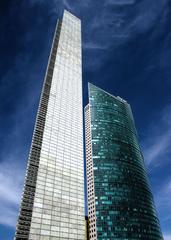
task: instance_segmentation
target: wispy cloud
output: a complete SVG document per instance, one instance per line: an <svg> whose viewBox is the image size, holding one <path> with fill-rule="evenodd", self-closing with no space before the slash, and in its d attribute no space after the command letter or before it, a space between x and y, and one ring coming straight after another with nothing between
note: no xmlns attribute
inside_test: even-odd
<svg viewBox="0 0 171 240"><path fill-rule="evenodd" d="M108 48L104 45L104 46L94 42L89 41L91 42L87 42L83 44L83 48L85 49L94 50L104 50Z"/></svg>
<svg viewBox="0 0 171 240"><path fill-rule="evenodd" d="M164 240L171 240L171 234L164 234L163 238L164 236Z"/></svg>
<svg viewBox="0 0 171 240"><path fill-rule="evenodd" d="M31 83L34 78L28 66L30 62L30 57L21 55L23 54L18 54L15 59L15 62L2 78L1 84L3 83L1 90L3 95L10 96L7 98L4 97L4 101L1 104L1 108L4 109L4 117L1 121L1 126L3 126L3 129L1 129L0 138L0 149L1 147L0 156L0 216L0 224L15 227L16 223L24 178L28 148L31 139L31 132L33 128L32 123L34 116L34 106L37 101L35 97L35 89L31 88ZM15 87L18 87L21 80L24 86L23 80L29 71L30 86L26 84L27 92L23 91L24 95L19 95ZM8 112L8 107L12 105L15 107ZM7 110L7 118L5 114ZM28 127L29 131L26 131ZM25 75L22 73L25 72Z"/></svg>
<svg viewBox="0 0 171 240"><path fill-rule="evenodd" d="M0 190L0 213L1 211L0 218L0 224L6 225L10 226L15 227L17 218L19 201L20 201L23 182L24 176L24 172L16 163L17 154L14 153L12 157L8 155L9 159L10 157L12 158L5 161L6 162L0 164L0 183L1 181Z"/></svg>
<svg viewBox="0 0 171 240"><path fill-rule="evenodd" d="M170 119L168 122L168 118L169 120L171 116L171 106L168 106L168 107L164 109L158 117L157 121L151 123L151 126L143 142L143 149L145 160L147 164L148 165L152 164L157 165L164 164L163 160L164 160L166 155L170 153L171 153L170 145L171 141L171 124Z"/></svg>
<svg viewBox="0 0 171 240"><path fill-rule="evenodd" d="M53 0L48 3L48 8L56 17L56 12L62 14L61 9L65 8L75 14L81 17L83 25L83 48L86 50L91 50L93 59L91 64L87 64L87 68L92 69L92 64L94 68L100 68L102 64L106 62L110 56L109 51L124 45L128 43L128 41L137 37L137 35L146 32L155 25L158 19L162 20L165 16L164 11L167 11L167 4L168 0L162 0L164 1L156 0L155 2L151 2L149 8L149 1L147 0L142 1L130 0L110 0L94 2L89 0L82 1L78 0L70 1L72 0ZM96 57L94 52L100 51L101 49L103 52L100 56ZM38 3L45 2L47 1L34 0L30 0L34 3ZM152 30L149 34L150 35L154 34ZM105 50L108 54L104 54ZM87 28L84 28L85 23Z"/></svg>
<svg viewBox="0 0 171 240"><path fill-rule="evenodd" d="M107 5L109 4L116 5L130 5L134 4L136 0L109 0L105 1L106 6Z"/></svg>
<svg viewBox="0 0 171 240"><path fill-rule="evenodd" d="M27 16L29 8L38 9L35 5L40 3L44 6L45 1L32 0L12 7L9 15L6 19L7 22L3 29L8 33L6 40L8 43L8 36L14 36L15 40L11 45L7 44L7 50L9 51L4 57L2 63L6 63L4 68L1 68L0 94L1 98L0 105L1 111L0 126L1 124L0 139L0 206L0 224L15 227L18 213L23 183L28 152L33 128L34 120L43 78L47 61L47 57L46 50L49 55L48 43L49 45L49 33L47 39L44 35L45 44L40 47L39 40L42 34L41 27L46 29L46 23L43 22L44 18L48 21L49 17L47 18L43 12L36 10L38 12L37 19L34 23L31 20L32 16L28 22ZM5 26L11 26L9 31L5 29ZM50 24L49 22L47 29L46 33L48 33ZM48 10L48 17L51 14ZM15 18L15 24L12 23ZM20 14L17 12L23 12Z"/></svg>
<svg viewBox="0 0 171 240"><path fill-rule="evenodd" d="M164 181L164 183L162 187L161 185L161 189L158 190L158 193L156 197L156 203L158 207L163 208L163 207L168 209L168 207L170 207L171 191L171 179ZM171 211L170 209L167 211L167 215L163 219L162 221L164 222L170 219L171 217Z"/></svg>
<svg viewBox="0 0 171 240"><path fill-rule="evenodd" d="M91 12L90 8L88 9L89 14L84 15L89 17L82 20L89 22L83 32L83 48L86 50L91 50L92 61L88 61L86 68L89 69L98 69L102 68L111 57L110 52L118 52L119 50L124 48L127 44L135 41L136 38L140 43L142 36L148 34L148 38L149 40L156 37L158 33L154 31L157 21L160 24L167 19L165 12L167 12L167 0L162 0L164 1L157 0L151 3L149 8L149 0L140 1L126 0L121 1L117 0L115 1L109 0L103 2L97 3L97 5L94 9L95 13ZM103 6L103 11L99 11L97 10ZM82 9L82 15L87 9ZM98 54L100 50L102 53Z"/></svg>
<svg viewBox="0 0 171 240"><path fill-rule="evenodd" d="M164 240L171 239L171 238L169 238L171 235L170 229L171 219L170 198L171 200L171 178L167 179L166 180L164 175L163 180L164 181L160 181L159 186L155 187L157 188L155 194L155 203L160 217L160 221L161 225L163 231L164 236ZM166 234L164 234L164 233L168 233Z"/></svg>
<svg viewBox="0 0 171 240"><path fill-rule="evenodd" d="M170 168L170 159L171 151L170 147L171 139L171 125L170 121L171 115L171 105L169 105L160 112L152 121L149 127L146 131L145 136L143 142L143 151L146 164L147 164L153 185L154 195L156 206L159 213L161 225L163 232L168 232L164 239L170 239L170 232L169 228L171 221L171 211L170 207L171 191L171 180L169 171L167 171L167 168Z"/></svg>
<svg viewBox="0 0 171 240"><path fill-rule="evenodd" d="M147 31L153 27L155 27L157 22L158 23L161 24L167 17L165 13L168 12L168 1L166 0L161 1L159 0L154 1L156 2L151 2L150 8L149 5L149 1L147 0L148 1L144 0L146 1L142 1L136 4L136 9L137 13L135 16L135 17L131 23L130 26L131 33L138 33L136 34L142 33ZM155 33L151 32L151 35Z"/></svg>
<svg viewBox="0 0 171 240"><path fill-rule="evenodd" d="M78 0L70 1L72 0L62 0L63 3L65 7L66 7L71 10L74 9L83 8L89 5L91 0L86 0L82 1ZM54 2L56 2L59 0L54 0Z"/></svg>
<svg viewBox="0 0 171 240"><path fill-rule="evenodd" d="M145 149L144 154L145 158L147 162L147 164L152 164L154 162L158 161L160 156L160 160L162 161L162 159L161 155L166 153L169 149L170 148L171 136L171 129L167 129L169 130L165 132L160 135L155 136L155 139L151 139L152 143L150 145L152 146L149 146Z"/></svg>

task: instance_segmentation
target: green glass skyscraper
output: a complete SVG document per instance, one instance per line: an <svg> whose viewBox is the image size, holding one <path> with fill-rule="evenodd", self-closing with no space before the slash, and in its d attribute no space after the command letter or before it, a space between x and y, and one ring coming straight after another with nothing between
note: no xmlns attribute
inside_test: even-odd
<svg viewBox="0 0 171 240"><path fill-rule="evenodd" d="M158 218L156 212L153 199L148 180L143 158L139 144L131 109L129 104L124 100L119 97L118 98L89 83L89 103L85 108L86 142L86 160L88 203L88 211L90 231L90 240L135 240L139 239L146 240L159 240L163 239L161 232Z"/></svg>

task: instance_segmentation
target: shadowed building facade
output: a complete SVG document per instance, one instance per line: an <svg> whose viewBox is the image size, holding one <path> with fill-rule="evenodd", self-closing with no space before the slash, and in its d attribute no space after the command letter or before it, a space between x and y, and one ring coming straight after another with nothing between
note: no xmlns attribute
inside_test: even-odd
<svg viewBox="0 0 171 240"><path fill-rule="evenodd" d="M130 106L127 102L119 97L118 98L89 83L89 103L85 108L86 144L86 161L87 181L88 203L88 213L90 230L90 240L134 240L140 239L145 240L162 240L163 238L160 229L159 221L156 212L154 204L153 197L151 192L142 154L140 148L132 114Z"/></svg>
<svg viewBox="0 0 171 240"><path fill-rule="evenodd" d="M32 142L29 157L20 209L14 240L22 240L26 239L33 240L59 240L74 239L83 240L85 235L84 191L83 142L82 99L82 75L81 40L81 23L79 19L65 10L62 21L58 21L54 37L45 78L40 100Z"/></svg>

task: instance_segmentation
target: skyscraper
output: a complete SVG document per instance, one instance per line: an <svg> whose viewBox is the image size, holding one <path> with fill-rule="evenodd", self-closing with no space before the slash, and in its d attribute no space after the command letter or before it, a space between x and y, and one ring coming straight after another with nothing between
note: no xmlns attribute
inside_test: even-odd
<svg viewBox="0 0 171 240"><path fill-rule="evenodd" d="M76 239L83 240L85 235L84 198L84 178L83 155L82 96L82 71L81 48L81 24L80 20L65 10L62 21L58 21L56 28L42 91L31 146L25 180L23 193L15 236L16 240L26 239L35 240L39 240Z"/></svg>
<svg viewBox="0 0 171 240"><path fill-rule="evenodd" d="M119 97L118 98L89 83L89 103L85 108L86 142L86 160L88 203L88 212L90 231L90 240L123 240L127 239L158 240L163 239L161 234L160 227L153 200L152 194L150 190L148 179L139 143L130 106L127 102Z"/></svg>

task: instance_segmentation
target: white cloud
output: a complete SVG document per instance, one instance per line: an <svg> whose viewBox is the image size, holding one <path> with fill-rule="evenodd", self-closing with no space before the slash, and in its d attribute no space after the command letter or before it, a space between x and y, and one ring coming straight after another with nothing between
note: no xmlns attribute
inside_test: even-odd
<svg viewBox="0 0 171 240"><path fill-rule="evenodd" d="M163 235L164 239L165 240L171 240L171 234L165 234Z"/></svg>
<svg viewBox="0 0 171 240"><path fill-rule="evenodd" d="M171 195L171 179L166 186L165 190L168 194L168 191Z"/></svg>
<svg viewBox="0 0 171 240"><path fill-rule="evenodd" d="M160 219L161 226L163 230L163 233L166 231L165 225L166 226L168 226L169 222L170 224L171 216L170 202L171 196L171 179L170 179L166 181L161 185L160 186L156 192L155 197L155 201L156 207L159 211ZM170 234L167 230L167 234L163 234L163 235L164 239L165 240L171 240L171 231Z"/></svg>
<svg viewBox="0 0 171 240"><path fill-rule="evenodd" d="M171 179L167 181L167 182L161 190L162 191L159 191L160 194L158 196L158 203L159 205L163 205L165 207L170 206L171 192ZM163 221L165 221L169 219L171 214L171 211L168 211L168 215L166 217Z"/></svg>
<svg viewBox="0 0 171 240"><path fill-rule="evenodd" d="M149 30L156 22L160 15L161 20L166 17L165 12L168 8L167 7L167 0L159 1L161 0L156 0L156 2L152 2L149 9L149 1L145 0L137 3L136 5L134 0L107 0L104 4L103 12L97 14L90 20L89 27L90 27L89 31L89 35L94 32L96 32L97 37L95 40L103 46L107 44L108 48L123 44L129 39L134 38L136 34L143 33ZM126 6L131 4L135 4L134 7L134 14ZM125 8L118 10L114 5L126 5ZM98 41L103 39L102 44ZM99 37L103 34L103 38Z"/></svg>
<svg viewBox="0 0 171 240"><path fill-rule="evenodd" d="M171 105L169 105L161 111L155 119L150 125L148 129L145 137L143 141L143 151L145 159L149 169L153 169L158 166L162 167L162 165L169 164L171 151L170 147L171 137L171 124L170 120L171 116ZM164 230L166 225L169 223L171 218L170 204L171 194L171 180L170 176L163 176L163 179L159 176L161 179L159 186L155 186L156 190L155 196L155 200L156 206L159 211L161 225ZM171 240L171 234L164 234L164 240Z"/></svg>
<svg viewBox="0 0 171 240"><path fill-rule="evenodd" d="M171 200L171 178L170 180L164 181L164 182L158 189L155 195L155 201L157 209L161 211L159 211L161 217L160 218L161 225L164 231L165 228L169 223L171 219L170 198ZM171 240L171 238L165 238ZM169 234L168 236L170 236Z"/></svg>
<svg viewBox="0 0 171 240"><path fill-rule="evenodd" d="M63 0L63 2L64 6L68 9L72 9L72 3L67 0Z"/></svg>
<svg viewBox="0 0 171 240"><path fill-rule="evenodd" d="M92 41L88 42L87 42L83 44L83 48L86 49L88 49L95 50L93 49L98 50L105 50L108 48L104 45L101 45L97 43L97 44L94 42L90 42Z"/></svg>
<svg viewBox="0 0 171 240"><path fill-rule="evenodd" d="M17 220L17 216L18 212L17 208L12 207L7 204L6 205L2 205L1 209L2 207L0 218L0 224L8 226L15 228Z"/></svg>
<svg viewBox="0 0 171 240"><path fill-rule="evenodd" d="M69 9L71 10L72 9L77 8L81 6L82 7L88 6L90 2L90 0L83 0L85 1L79 0L73 0L75 1L71 0L62 0L62 1L64 5L65 6ZM53 1L57 3L58 1L59 0L55 0Z"/></svg>
<svg viewBox="0 0 171 240"><path fill-rule="evenodd" d="M162 14L167 7L166 4L168 0L160 0L152 1L149 9L149 1L147 0L142 1L130 0L108 0L96 3L92 1L88 0L51 0L48 6L51 12L55 15L60 13L62 16L63 7L70 11L74 14L79 13L79 15L83 21L83 25L86 24L86 29L83 30L84 34L83 41L83 48L87 50L100 50L109 51L114 48L118 48L118 46L125 44L129 39L133 39L137 34L142 33L149 30L154 24L157 20L160 15L162 20L163 16ZM107 59L109 55L103 54L100 59L95 57L93 59L93 67L100 67ZM37 3L45 2L45 0L31 0L34 4ZM93 68L89 63L88 68ZM118 6L124 6L118 10ZM132 7L134 9L132 12ZM153 34L153 31L150 33Z"/></svg>
<svg viewBox="0 0 171 240"><path fill-rule="evenodd" d="M166 160L165 156L169 153L171 153L170 145L171 139L171 122L167 120L170 119L171 113L171 106L169 106L163 111L162 111L156 122L151 123L151 125L147 135L143 141L143 151L145 160L147 164L148 165L152 164L157 165L164 164L163 160Z"/></svg>
<svg viewBox="0 0 171 240"><path fill-rule="evenodd" d="M35 112L33 110L35 107L35 103L37 103L38 94L40 94L40 89L36 90L36 85L39 81L36 80L39 79L40 72L33 69L33 65L35 67L37 63L33 60L31 60L31 55L29 54L19 53L16 57L14 62L9 69L9 71L5 73L1 80L2 85L1 90L2 96L9 96L8 99L4 98L4 110L5 107L13 104L15 107L14 109L10 108L10 112L7 119L5 115L2 125L5 128L1 130L1 140L4 146L1 150L0 155L0 224L9 225L7 226L15 227L17 218L23 185L26 163L26 157L28 150L28 146L30 142L33 121ZM15 95L19 92L14 91L14 85L20 85L22 80L23 87L22 89L23 91L21 95ZM23 39L26 39L22 42L27 42L30 35L26 35ZM29 75L29 81L27 81L26 75ZM30 61L33 63L30 66ZM24 89L27 89L26 93ZM29 130L28 132L27 127Z"/></svg>
<svg viewBox="0 0 171 240"><path fill-rule="evenodd" d="M116 5L131 5L135 3L135 0L108 0L104 3L107 5L109 4Z"/></svg>
<svg viewBox="0 0 171 240"><path fill-rule="evenodd" d="M0 218L0 224L2 224L15 227L18 211L18 206L20 201L24 177L24 171L20 167L13 163L14 162L16 162L15 157L17 157L17 155L13 154L14 158L11 162L10 158L9 161L4 162L0 164L0 183L1 181L0 190L0 213L1 211Z"/></svg>
<svg viewBox="0 0 171 240"><path fill-rule="evenodd" d="M157 136L156 135L154 140L153 138L153 142L144 152L144 156L148 165L159 160L162 161L162 155L165 154L166 151L169 150L170 146L171 138L171 132L169 128L169 132L165 132L161 135ZM160 160L159 158L160 156Z"/></svg>

